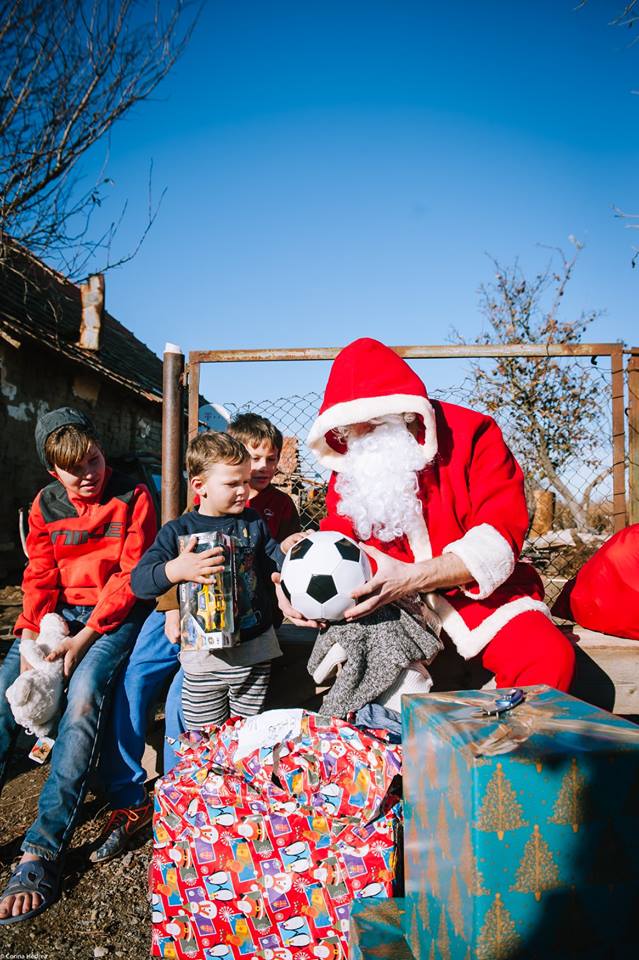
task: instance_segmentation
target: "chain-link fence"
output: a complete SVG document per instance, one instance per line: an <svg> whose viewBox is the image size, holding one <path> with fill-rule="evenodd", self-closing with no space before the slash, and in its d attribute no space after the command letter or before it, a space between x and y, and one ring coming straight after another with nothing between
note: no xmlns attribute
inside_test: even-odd
<svg viewBox="0 0 639 960"><path fill-rule="evenodd" d="M548 598L552 600L562 586L613 531L611 397L610 361L605 356L594 363L592 358L473 360L461 382L447 389L431 391L432 398L467 406L494 416L524 470L531 523L523 554L534 562L546 581ZM283 433L285 442L276 484L294 497L305 529L316 527L323 513L328 475L306 446L306 438L323 399L318 392L299 396L282 397L243 404L223 404L232 416L250 410L270 419Z"/></svg>

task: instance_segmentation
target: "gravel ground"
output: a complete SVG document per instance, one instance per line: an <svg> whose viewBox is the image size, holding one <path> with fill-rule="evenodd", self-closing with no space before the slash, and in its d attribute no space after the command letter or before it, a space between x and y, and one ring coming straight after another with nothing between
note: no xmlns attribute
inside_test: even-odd
<svg viewBox="0 0 639 960"><path fill-rule="evenodd" d="M100 867L88 863L88 853L107 816L100 801L90 794L85 802L64 867L64 882L62 898L57 904L34 919L20 924L0 927L0 957L18 960L56 960L69 957L75 960L88 960L95 957L143 960L149 955L150 933L147 874L151 853L150 827L136 839L135 849ZM2 829L0 852L0 882L4 885L8 879L11 865L20 854L19 848L26 829L35 817L38 796L48 770L47 766L34 768L31 762L22 760L14 769L0 799L0 822Z"/></svg>
<svg viewBox="0 0 639 960"><path fill-rule="evenodd" d="M136 839L136 848L99 868L87 862L91 844L108 818L102 803L94 794L88 794L64 867L63 895L60 901L40 916L24 923L0 927L0 960L63 960L92 960L97 957L130 960L145 960L150 950L150 914L147 893L147 874L151 853L150 827ZM11 866L20 856L20 845L25 832L36 816L38 796L48 772L48 763L41 767L26 758L24 741L11 765L0 802L0 889L4 888L10 874ZM11 643L11 629L20 609L21 597L19 587L0 588L0 660Z"/></svg>

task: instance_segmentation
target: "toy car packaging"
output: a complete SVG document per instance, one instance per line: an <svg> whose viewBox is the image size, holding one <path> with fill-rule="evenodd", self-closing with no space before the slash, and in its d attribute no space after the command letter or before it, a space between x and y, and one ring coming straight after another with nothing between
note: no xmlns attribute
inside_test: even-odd
<svg viewBox="0 0 639 960"><path fill-rule="evenodd" d="M390 897L394 890L401 809L399 799L400 747L386 743L381 732L364 732L346 723L292 710L301 716L291 738L242 750L242 726L253 721L231 721L201 740L185 747L182 762L155 787L154 849L150 874L153 931L152 956L182 958L262 958L268 960L329 960L347 957L350 907L354 900ZM259 718L268 727L268 712Z"/></svg>
<svg viewBox="0 0 639 960"><path fill-rule="evenodd" d="M187 582L179 584L179 604L182 651L212 650L230 647L237 643L240 634L236 631L237 597L234 542L231 536L215 531L180 536L180 546L183 550L194 536L197 541L195 552L201 552L216 547L224 548L224 571L215 575L213 583L205 584Z"/></svg>

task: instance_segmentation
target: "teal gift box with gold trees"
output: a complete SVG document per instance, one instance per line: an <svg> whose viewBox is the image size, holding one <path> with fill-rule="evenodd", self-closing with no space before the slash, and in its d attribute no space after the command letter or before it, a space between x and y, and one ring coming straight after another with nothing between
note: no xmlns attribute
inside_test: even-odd
<svg viewBox="0 0 639 960"><path fill-rule="evenodd" d="M391 899L367 898L352 901L349 924L348 953L349 960L410 960L416 960L406 940L402 922L406 907L403 898Z"/></svg>
<svg viewBox="0 0 639 960"><path fill-rule="evenodd" d="M639 727L553 689L537 685L524 689L524 702L500 715L492 713L501 691L470 691L402 697L404 748L405 909L402 917L406 938L415 956L424 960L570 960L623 960L637 954L639 913Z"/></svg>

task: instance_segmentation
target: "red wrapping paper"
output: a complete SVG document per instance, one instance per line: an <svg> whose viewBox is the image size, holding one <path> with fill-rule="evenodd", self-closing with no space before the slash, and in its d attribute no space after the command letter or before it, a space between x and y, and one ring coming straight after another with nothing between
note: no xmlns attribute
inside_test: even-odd
<svg viewBox="0 0 639 960"><path fill-rule="evenodd" d="M232 721L187 748L181 764L155 788L154 848L150 877L153 919L152 956L183 958L263 958L267 960L326 960L347 956L348 921L352 899L392 896L395 875L400 809L396 778L400 771L400 748L339 721L305 713L300 735L273 749L260 749L236 761L237 736L242 721Z"/></svg>

